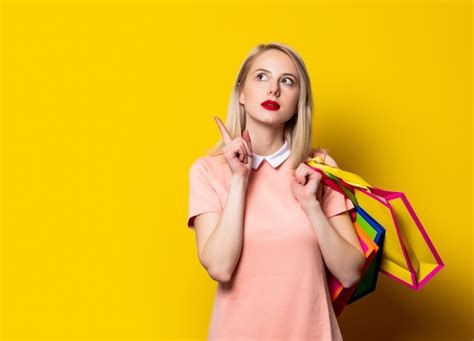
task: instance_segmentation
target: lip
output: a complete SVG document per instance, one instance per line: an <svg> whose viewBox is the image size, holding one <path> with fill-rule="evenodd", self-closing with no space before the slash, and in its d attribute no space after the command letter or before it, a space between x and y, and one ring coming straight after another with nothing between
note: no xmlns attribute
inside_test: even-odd
<svg viewBox="0 0 474 341"><path fill-rule="evenodd" d="M261 106L268 110L278 110L280 108L280 104L279 106L278 102L270 100L267 100L263 102L262 101Z"/></svg>

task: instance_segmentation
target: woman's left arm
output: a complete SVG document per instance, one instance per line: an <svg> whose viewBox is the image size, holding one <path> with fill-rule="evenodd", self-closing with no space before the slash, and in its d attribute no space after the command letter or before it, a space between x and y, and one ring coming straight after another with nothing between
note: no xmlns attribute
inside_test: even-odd
<svg viewBox="0 0 474 341"><path fill-rule="evenodd" d="M365 263L365 256L361 247L351 219L347 211L328 218L323 211L318 196L311 194L315 187L315 183L319 183L317 187L324 186L318 181L313 180L312 184L308 183L309 187L306 192L294 182L292 187L300 198L300 202L309 219L318 239L321 252L326 265L333 274L345 288L351 287L359 282L361 278L361 270ZM312 158L320 156L324 163L334 167L338 167L336 161L323 149L313 150ZM301 180L306 173L311 178L321 178L315 171L309 171L304 164L299 173Z"/></svg>
<svg viewBox="0 0 474 341"><path fill-rule="evenodd" d="M361 270L365 263L365 257L361 248L360 244L350 217L347 211L329 218L327 218L318 200L308 203L303 207L316 234L324 261L331 273L337 278L344 288L350 288L359 282L361 278Z"/></svg>

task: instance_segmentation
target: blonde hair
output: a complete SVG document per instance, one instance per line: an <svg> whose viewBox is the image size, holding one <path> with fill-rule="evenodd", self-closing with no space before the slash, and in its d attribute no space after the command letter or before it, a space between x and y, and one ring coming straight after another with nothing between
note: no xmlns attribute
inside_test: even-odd
<svg viewBox="0 0 474 341"><path fill-rule="evenodd" d="M283 133L284 137L288 142L291 150L290 159L292 168L296 168L301 162L305 162L310 156L312 152L323 151L327 151L320 148L314 149L311 147L312 135L312 112L313 104L311 86L309 76L304 62L297 52L288 46L281 43L273 42L266 44L260 44L253 48L249 53L242 64L232 90L227 112L226 127L232 139L242 135L245 125L246 116L244 106L238 101L239 94L245 84L246 77L255 58L264 52L270 49L275 49L286 53L293 61L297 69L300 80L300 91L296 114L294 115L285 123ZM207 151L208 155L215 156L221 154L225 142L221 139L216 145Z"/></svg>

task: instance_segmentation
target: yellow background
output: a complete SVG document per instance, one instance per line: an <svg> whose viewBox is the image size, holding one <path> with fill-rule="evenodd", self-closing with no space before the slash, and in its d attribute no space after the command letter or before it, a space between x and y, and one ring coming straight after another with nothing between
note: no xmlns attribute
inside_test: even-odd
<svg viewBox="0 0 474 341"><path fill-rule="evenodd" d="M198 262L194 233L185 226L188 204L188 173L191 163L220 138L213 116L224 119L231 89L241 62L252 47L261 42L279 41L290 45L302 55L309 69L315 101L313 146L325 146L341 168L354 172L377 187L404 191L447 266L418 293L380 274L377 291L346 308L339 321L345 340L470 340L474 335L472 325L472 98L471 39L472 9L469 1L166 1L7 1L1 2L1 325L0 340L89 340L206 338L216 284Z"/></svg>

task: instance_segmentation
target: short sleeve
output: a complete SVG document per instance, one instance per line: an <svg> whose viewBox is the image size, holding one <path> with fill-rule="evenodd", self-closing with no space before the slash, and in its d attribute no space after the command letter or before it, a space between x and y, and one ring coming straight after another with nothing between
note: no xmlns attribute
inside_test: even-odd
<svg viewBox="0 0 474 341"><path fill-rule="evenodd" d="M328 186L324 185L323 184L324 188L322 202L322 208L324 212L328 218L334 216L343 212L348 211L355 207L351 200L347 198L341 193L335 190Z"/></svg>
<svg viewBox="0 0 474 341"><path fill-rule="evenodd" d="M189 173L189 201L187 222L187 226L194 229L194 220L197 215L207 212L216 212L221 213L223 210L217 193L211 182L211 175L207 166L200 157L191 165Z"/></svg>

